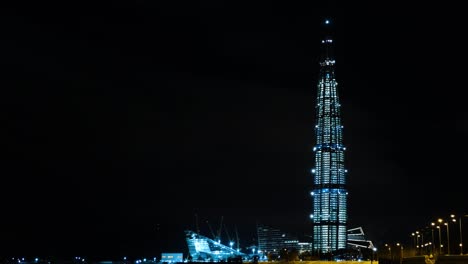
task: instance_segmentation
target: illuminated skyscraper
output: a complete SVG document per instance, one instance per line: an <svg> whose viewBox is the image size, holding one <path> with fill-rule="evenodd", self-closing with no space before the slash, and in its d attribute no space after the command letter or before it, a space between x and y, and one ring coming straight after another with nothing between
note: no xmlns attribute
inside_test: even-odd
<svg viewBox="0 0 468 264"><path fill-rule="evenodd" d="M311 193L313 202L313 211L311 215L313 226L313 247L315 251L322 253L330 253L341 249L345 249L347 244L347 200L346 179L347 171L344 165L344 158L345 148L343 144L343 127L341 121L340 106L337 88L337 82L335 78L335 60L333 54L333 40L329 34L326 34L321 43L322 48L320 62L320 69L317 87L318 89L316 105L316 124L315 128L316 140L316 144L313 149L315 153L315 166L312 170L314 177L313 188ZM330 23L327 19L324 26L328 29Z"/></svg>

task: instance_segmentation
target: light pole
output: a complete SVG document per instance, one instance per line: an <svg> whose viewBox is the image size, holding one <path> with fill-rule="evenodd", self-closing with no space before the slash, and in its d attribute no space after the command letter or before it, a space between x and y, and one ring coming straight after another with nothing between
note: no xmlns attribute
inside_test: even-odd
<svg viewBox="0 0 468 264"><path fill-rule="evenodd" d="M439 225L437 226L439 238L439 255L443 254L441 253L442 249L441 251L442 246L441 241L441 229Z"/></svg>
<svg viewBox="0 0 468 264"><path fill-rule="evenodd" d="M431 236L432 240L431 253L434 254L434 245L435 247L434 240L434 229L435 223L432 222L431 225Z"/></svg>
<svg viewBox="0 0 468 264"><path fill-rule="evenodd" d="M385 244L385 247L388 247L390 262L393 263L393 256L391 250L391 244Z"/></svg>
<svg viewBox="0 0 468 264"><path fill-rule="evenodd" d="M450 215L452 222L456 223L457 221L455 217L455 215L451 214L453 215ZM448 221L447 224L449 223Z"/></svg>
<svg viewBox="0 0 468 264"><path fill-rule="evenodd" d="M460 245L459 243L460 249L460 255L463 255L463 246L462 225L462 219L463 217L467 217L468 215L463 215L462 213L459 217L458 222L459 220L459 227L460 241ZM450 215L453 220L452 221L456 222L454 213L451 215Z"/></svg>
<svg viewBox="0 0 468 264"><path fill-rule="evenodd" d="M424 238L424 231L422 231L421 234L421 241L420 245L421 245L420 247L421 255L423 255Z"/></svg>
<svg viewBox="0 0 468 264"><path fill-rule="evenodd" d="M450 255L450 245L449 240L450 242L449 237L449 226L448 222L444 223L445 227L446 225L447 233L447 254Z"/></svg>
<svg viewBox="0 0 468 264"><path fill-rule="evenodd" d="M438 225L439 230L439 234L440 248L442 247L441 240L441 229L440 225L444 224L443 223L443 219L439 218L437 221L439 222L439 227Z"/></svg>
<svg viewBox="0 0 468 264"><path fill-rule="evenodd" d="M419 236L419 231L417 231L415 232L416 236L416 255L419 255L420 253L420 245L419 240L420 234Z"/></svg>
<svg viewBox="0 0 468 264"><path fill-rule="evenodd" d="M460 255L463 255L463 249L462 234L462 216L460 216L459 219L459 224L460 240L460 245L459 243L460 249Z"/></svg>
<svg viewBox="0 0 468 264"><path fill-rule="evenodd" d="M403 245L399 243L395 244L400 247L400 259L399 263L401 264L402 263L403 255Z"/></svg>
<svg viewBox="0 0 468 264"><path fill-rule="evenodd" d="M391 261L392 264L393 262L393 256L391 250L391 246L389 245L388 247Z"/></svg>
<svg viewBox="0 0 468 264"><path fill-rule="evenodd" d="M462 234L462 219L460 216L459 220L460 238L460 245L459 243L460 249L460 255L463 255L463 249Z"/></svg>

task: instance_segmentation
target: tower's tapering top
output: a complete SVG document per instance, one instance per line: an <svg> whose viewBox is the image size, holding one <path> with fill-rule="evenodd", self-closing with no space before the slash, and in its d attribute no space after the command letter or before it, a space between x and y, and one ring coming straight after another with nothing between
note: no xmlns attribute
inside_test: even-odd
<svg viewBox="0 0 468 264"><path fill-rule="evenodd" d="M331 19L327 18L323 20L322 25L323 37L326 38L330 38L332 34L332 26L333 24Z"/></svg>
<svg viewBox="0 0 468 264"><path fill-rule="evenodd" d="M323 30L321 42L322 43L322 47L321 58L320 57L321 64L325 62L326 61L333 61L334 63L333 55L333 51L332 24L332 20L327 18L323 20ZM328 65L330 64L325 64Z"/></svg>

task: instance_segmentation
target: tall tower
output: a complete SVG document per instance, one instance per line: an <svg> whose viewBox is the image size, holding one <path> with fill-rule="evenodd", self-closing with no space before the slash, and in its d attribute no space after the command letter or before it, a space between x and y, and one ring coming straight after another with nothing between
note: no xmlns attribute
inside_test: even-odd
<svg viewBox="0 0 468 264"><path fill-rule="evenodd" d="M337 88L337 82L335 78L335 60L333 54L333 40L330 33L325 35L321 42L321 46L320 69L317 87L318 89L316 105L316 124L315 128L316 140L316 144L313 149L315 153L315 167L311 170L314 177L313 188L311 193L313 202L313 211L311 215L313 226L313 245L314 251L322 253L331 253L337 250L346 249L347 235L347 202L346 177L347 171L344 165L344 158L345 148L343 144L343 127L341 121L340 106ZM326 20L324 25L326 32L330 32L330 21Z"/></svg>

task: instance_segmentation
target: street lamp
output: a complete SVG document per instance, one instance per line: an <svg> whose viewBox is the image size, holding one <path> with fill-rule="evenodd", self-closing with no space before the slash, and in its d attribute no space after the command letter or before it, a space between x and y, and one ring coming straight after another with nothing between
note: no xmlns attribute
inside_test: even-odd
<svg viewBox="0 0 468 264"><path fill-rule="evenodd" d="M396 243L396 245L400 247L400 263L402 263L403 257L403 245L399 243Z"/></svg>
<svg viewBox="0 0 468 264"><path fill-rule="evenodd" d="M421 255L423 255L424 238L424 231L421 232L421 236L420 249Z"/></svg>
<svg viewBox="0 0 468 264"><path fill-rule="evenodd" d="M442 245L441 242L441 229L439 225L437 226L439 238L439 255L443 254L441 252Z"/></svg>
<svg viewBox="0 0 468 264"><path fill-rule="evenodd" d="M420 245L419 240L420 234L419 236L419 231L417 231L415 232L416 236L416 255L419 255L421 251L420 250Z"/></svg>
<svg viewBox="0 0 468 264"><path fill-rule="evenodd" d="M393 256L391 250L391 245L384 244L386 245L384 246L388 246L389 253L391 262L393 262Z"/></svg>
<svg viewBox="0 0 468 264"><path fill-rule="evenodd" d="M434 245L435 247L434 238L434 229L435 223L432 222L431 225L431 233L432 243L431 250L431 254L434 254Z"/></svg>
<svg viewBox="0 0 468 264"><path fill-rule="evenodd" d="M417 236L418 246L419 255L422 255L423 253L423 248L422 244L423 238L422 240L422 234L418 234ZM418 238L420 238L421 236L421 239Z"/></svg>
<svg viewBox="0 0 468 264"><path fill-rule="evenodd" d="M450 245L449 240L450 242L449 237L449 227L448 222L444 223L445 227L446 225L447 231L447 254L450 255Z"/></svg>
<svg viewBox="0 0 468 264"><path fill-rule="evenodd" d="M460 245L459 243L460 249L460 255L463 255L463 247L462 230L462 217L467 217L468 215L462 215L464 214L460 215L458 221L459 221L459 225L460 241ZM455 215L453 214L449 216L453 219L452 221L456 222L455 217Z"/></svg>
<svg viewBox="0 0 468 264"><path fill-rule="evenodd" d="M439 228L438 226L439 230L439 238L441 244L441 229L440 225L442 225L444 221L442 221L444 220L440 218L437 220L439 223ZM444 245L440 244L440 248L441 247Z"/></svg>
<svg viewBox="0 0 468 264"><path fill-rule="evenodd" d="M460 240L460 244L459 242L460 250L460 255L463 255L463 249L462 245L463 247L462 238L462 216L460 216L459 219L459 224ZM452 218L454 219L455 217L456 216L452 214L451 217Z"/></svg>

